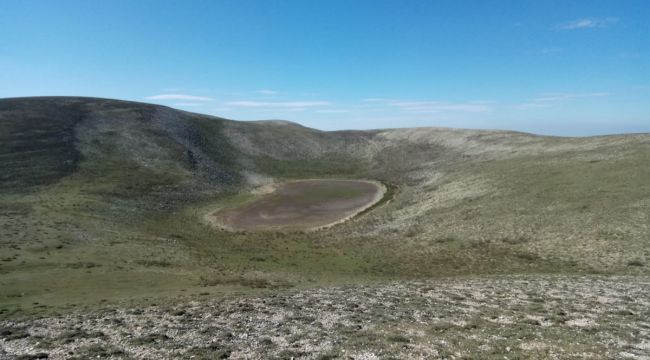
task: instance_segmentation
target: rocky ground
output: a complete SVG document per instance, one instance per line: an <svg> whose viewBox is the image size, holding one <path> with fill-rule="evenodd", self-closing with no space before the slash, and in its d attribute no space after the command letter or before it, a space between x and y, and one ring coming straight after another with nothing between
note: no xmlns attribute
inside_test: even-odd
<svg viewBox="0 0 650 360"><path fill-rule="evenodd" d="M646 277L601 277L510 276L481 278L457 278L419 282L404 282L275 291L245 296L201 297L182 301L177 300L146 306L106 307L100 310L87 310L27 320L4 320L0 322L0 358L33 359L39 358L62 359L74 358L165 359L179 358L196 359L234 358L239 359L283 358L332 359L438 358L455 359L516 359L524 358L581 359L585 358L650 359L650 279Z"/></svg>

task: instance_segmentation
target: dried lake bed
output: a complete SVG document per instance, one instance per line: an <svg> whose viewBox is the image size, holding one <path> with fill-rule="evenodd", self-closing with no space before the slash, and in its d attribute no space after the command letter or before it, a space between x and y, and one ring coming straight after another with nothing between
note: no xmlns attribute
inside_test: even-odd
<svg viewBox="0 0 650 360"><path fill-rule="evenodd" d="M274 185L262 194L250 200L236 206L219 209L209 215L211 222L225 229L232 230L315 230L325 228L347 220L371 207L382 199L386 191L386 187L379 182L367 180L329 179L310 179L304 180L288 181Z"/></svg>

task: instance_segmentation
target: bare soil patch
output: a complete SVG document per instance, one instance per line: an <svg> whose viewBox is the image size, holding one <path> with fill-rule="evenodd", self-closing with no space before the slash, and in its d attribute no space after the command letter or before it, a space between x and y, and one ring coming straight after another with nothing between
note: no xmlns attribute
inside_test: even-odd
<svg viewBox="0 0 650 360"><path fill-rule="evenodd" d="M285 182L275 185L272 191L264 193L252 200L239 206L221 209L209 215L211 222L223 228L230 230L317 230L334 225L349 219L380 201L387 189L380 182L365 180L311 179Z"/></svg>

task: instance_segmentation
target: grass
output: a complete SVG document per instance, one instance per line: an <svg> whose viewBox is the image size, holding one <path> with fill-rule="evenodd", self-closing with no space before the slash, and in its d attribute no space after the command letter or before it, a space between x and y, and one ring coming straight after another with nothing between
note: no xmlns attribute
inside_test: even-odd
<svg viewBox="0 0 650 360"><path fill-rule="evenodd" d="M49 184L75 171L80 155L74 144L74 128L80 122L84 115L83 107L73 102L63 102L58 106L52 106L45 102L22 100L0 103L0 110L10 114L21 113L23 116L3 116L0 127L0 166L3 170L0 180L0 189L19 189L24 191L31 186ZM35 123L40 124L36 128Z"/></svg>
<svg viewBox="0 0 650 360"><path fill-rule="evenodd" d="M376 203L357 214L356 217L361 216L389 202L393 199L396 194L398 190L398 186L394 184L388 183L381 183L387 188L382 198Z"/></svg>
<svg viewBox="0 0 650 360"><path fill-rule="evenodd" d="M9 356L30 359L60 356L83 359L99 357L204 358L241 357L242 349L251 358L342 358L525 358L640 357L646 352L647 324L648 227L650 203L650 147L646 135L577 139L538 137L513 133L431 129L325 133L289 124L239 123L140 104L91 99L31 99L12 105L0 99L0 164L9 171L0 178L0 343ZM306 178L378 179L387 186L385 198L350 221L318 232L225 232L206 223L205 214L221 208L246 204L256 198L249 190L267 182ZM334 191L327 196L350 196L347 192Z"/></svg>
<svg viewBox="0 0 650 360"><path fill-rule="evenodd" d="M103 300L115 301L125 298L157 297L204 291L206 283L201 278L210 278L210 288L227 293L237 288L270 288L344 282L481 273L562 272L591 272L590 268L561 261L530 256L513 249L511 243L470 243L461 238L451 241L396 246L389 236L370 241L338 235L372 220L363 216L356 221L331 230L315 233L246 233L236 234L219 231L199 221L205 207L190 207L175 214L153 214L145 218L129 219L114 223L95 216L75 217L80 195L75 190L67 194L55 192L48 196L58 200L64 211L34 208L35 213L21 220L22 238L31 238L33 246L16 245L21 249L3 248L2 252L13 259L2 264L2 291L0 299L6 315L21 311L43 313L70 304L99 303ZM83 197L82 205L95 206L95 199ZM64 230L71 222L80 229L67 234ZM227 202L241 202L247 195L238 195ZM39 218L31 222L24 223L32 217ZM399 232L392 235L395 239L401 236ZM72 190L74 186L59 189ZM41 194L38 201L47 197Z"/></svg>
<svg viewBox="0 0 650 360"><path fill-rule="evenodd" d="M288 159L275 159L263 156L256 159L256 163L260 171L280 179L298 179L321 178L337 178L343 175L350 178L354 178L356 174L360 175L364 173L365 163L353 158L342 156L329 155L322 158L310 159L300 159L296 160Z"/></svg>
<svg viewBox="0 0 650 360"><path fill-rule="evenodd" d="M49 313L80 304L98 305L125 300L144 301L184 294L277 290L341 283L358 283L464 275L554 273L648 274L647 213L650 196L647 139L633 137L582 139L560 139L496 133L470 133L421 130L422 140L413 139L396 130L388 132L323 133L291 125L277 126L231 122L133 104L89 101L84 105L68 105L58 121L71 111L83 117L75 127L75 148L81 155L72 167L51 172L37 162L13 175L26 179L32 175L41 180L27 187L17 187L15 179L6 181L0 197L0 317L12 317L22 313ZM227 233L206 225L203 216L213 209L250 202L248 179L276 180L316 178L379 179L388 187L385 198L353 220L316 233ZM27 116L25 121L12 121L5 134L31 134L43 123ZM43 116L55 114L61 107L49 104ZM50 142L58 138L54 127L46 129ZM68 151L49 154L65 161ZM445 143L452 138L461 145ZM5 145L1 151L13 154Z"/></svg>
<svg viewBox="0 0 650 360"><path fill-rule="evenodd" d="M58 242L46 243L34 250L20 249L18 258L3 266L1 304L8 311L46 312L68 304L99 303L103 300L115 301L125 298L161 297L182 293L200 293L206 286L227 292L237 288L269 288L355 281L451 275L482 272L495 273L540 271L558 271L560 264L533 259L513 258L507 247L487 245L477 248L457 242L451 242L433 251L420 252L409 246L396 248L391 241L368 243L332 236L336 230L313 233L229 233L217 230L201 222L205 207L191 207L172 215L154 215L112 224L102 219L79 218L74 221L83 231L85 237L68 241L63 248L57 249ZM66 212L49 213L51 228L36 233L54 233L57 222L65 223ZM227 200L232 203L246 198L243 194Z"/></svg>

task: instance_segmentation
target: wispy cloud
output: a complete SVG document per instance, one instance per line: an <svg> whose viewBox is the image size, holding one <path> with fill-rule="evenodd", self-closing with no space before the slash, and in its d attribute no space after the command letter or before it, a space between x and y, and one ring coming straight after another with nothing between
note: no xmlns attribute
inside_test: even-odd
<svg viewBox="0 0 650 360"><path fill-rule="evenodd" d="M361 100L364 102L382 102L389 101L389 99L381 98L366 98Z"/></svg>
<svg viewBox="0 0 650 360"><path fill-rule="evenodd" d="M370 99L362 99L366 102L383 103L384 105L397 108L403 111L415 113L436 113L446 111L477 112L486 112L492 110L492 106L495 102L482 100L457 103L453 103L437 101L417 101L395 100L391 100L379 98L372 98Z"/></svg>
<svg viewBox="0 0 650 360"><path fill-rule="evenodd" d="M347 113L351 112L350 110L342 109L322 109L318 110L315 110L315 112L320 113Z"/></svg>
<svg viewBox="0 0 650 360"><path fill-rule="evenodd" d="M429 112L442 111L453 111L476 112L482 112L489 111L490 107L486 105L480 104L461 103L459 104L437 103L434 102L430 103L401 103L397 102L391 105L397 106L403 109L411 111L425 111Z"/></svg>
<svg viewBox="0 0 650 360"><path fill-rule="evenodd" d="M602 28L607 27L616 23L620 20L614 17L608 17L606 18L583 18L574 20L560 24L556 25L555 28L557 30L574 30L581 29L598 28Z"/></svg>
<svg viewBox="0 0 650 360"><path fill-rule="evenodd" d="M612 95L608 92L571 93L554 93L543 93L528 102L516 105L515 108L521 110L526 110L548 108L556 105L560 103L575 99L603 97Z"/></svg>
<svg viewBox="0 0 650 360"><path fill-rule="evenodd" d="M212 101L213 99L209 97L200 96L196 96L184 94L161 94L145 97L145 99L150 100L174 100L199 101L203 102L204 101Z"/></svg>
<svg viewBox="0 0 650 360"><path fill-rule="evenodd" d="M174 103L173 106L184 107L194 107L199 106L202 104L196 103L185 102L181 102L179 103Z"/></svg>
<svg viewBox="0 0 650 360"><path fill-rule="evenodd" d="M552 107L552 104L548 103L530 102L529 103L525 103L516 105L515 108L521 110L539 109Z"/></svg>
<svg viewBox="0 0 650 360"><path fill-rule="evenodd" d="M254 108L277 108L298 109L310 107L320 107L330 105L330 102L326 101L296 101L280 102L258 101L234 101L232 102L227 102L226 105L235 107Z"/></svg>
<svg viewBox="0 0 650 360"><path fill-rule="evenodd" d="M257 93L265 95L273 95L278 94L278 91L266 89L262 89L260 90L256 90L256 94Z"/></svg>
<svg viewBox="0 0 650 360"><path fill-rule="evenodd" d="M581 98L604 97L612 94L608 92L592 92L590 93L543 93L538 97L533 100L536 102L550 102L567 100L572 99Z"/></svg>

